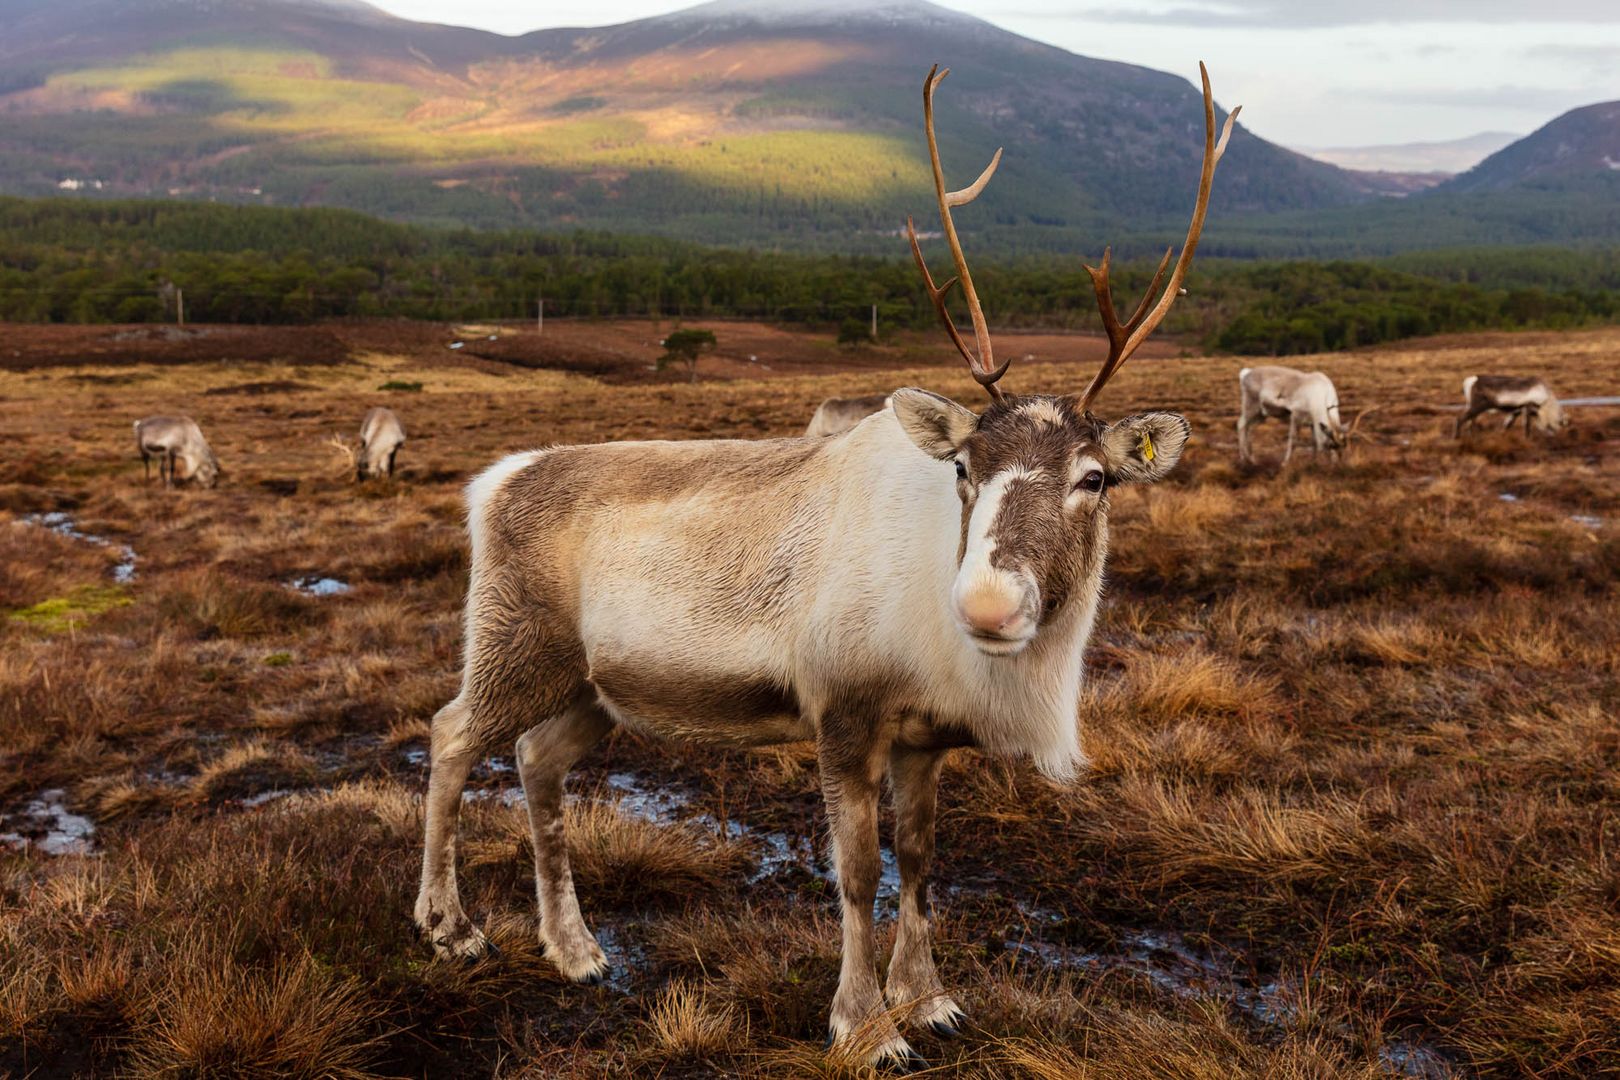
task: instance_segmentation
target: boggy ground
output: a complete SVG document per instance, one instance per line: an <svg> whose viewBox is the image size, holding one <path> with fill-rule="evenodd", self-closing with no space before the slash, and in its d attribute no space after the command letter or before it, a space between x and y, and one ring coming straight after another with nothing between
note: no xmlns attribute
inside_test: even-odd
<svg viewBox="0 0 1620 1080"><path fill-rule="evenodd" d="M427 718L455 691L466 559L458 486L503 451L557 441L793 434L821 396L920 382L972 402L979 393L955 367L611 386L582 375L375 351L338 363L55 366L0 377L0 834L0 1073L59 1075L845 1075L863 1071L821 1055L839 939L810 752L717 753L614 736L575 775L571 833L582 904L619 969L600 989L563 984L537 950L526 831L509 757L480 769L464 820L463 895L503 952L473 967L433 962L412 931ZM1186 411L1197 435L1171 482L1115 494L1110 596L1093 643L1081 724L1093 769L1073 790L1057 790L1021 766L960 752L943 783L935 925L942 972L973 1020L959 1040L915 1039L940 1074L997 1077L1585 1075L1620 1070L1620 601L1620 416L1589 408L1555 441L1487 433L1460 448L1446 437L1465 373L1543 371L1566 396L1612 393L1620 381L1620 331L1463 340L1309 360L1334 376L1349 410L1382 402L1371 442L1341 469L1303 459L1279 472L1280 427L1260 428L1261 466L1235 465L1233 359L1138 360L1105 395L1108 412L1169 405ZM155 411L186 411L203 422L227 471L219 490L166 492L141 485L129 421ZM381 401L398 408L410 433L397 480L354 488L323 439ZM1027 363L1006 380L1017 391L1076 389L1089 370ZM290 585L321 577L350 588L313 596Z"/></svg>

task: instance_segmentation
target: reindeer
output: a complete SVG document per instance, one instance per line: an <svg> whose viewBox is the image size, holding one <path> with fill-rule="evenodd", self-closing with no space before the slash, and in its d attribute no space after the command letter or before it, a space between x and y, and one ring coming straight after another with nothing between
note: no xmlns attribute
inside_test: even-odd
<svg viewBox="0 0 1620 1080"><path fill-rule="evenodd" d="M890 395L880 394L851 398L827 398L818 406L804 434L808 437L825 437L839 434L852 428L868 416L889 407Z"/></svg>
<svg viewBox="0 0 1620 1080"><path fill-rule="evenodd" d="M829 1018L830 1042L879 1062L915 1063L894 1015L949 1033L964 1019L932 961L927 893L934 842L936 787L948 749L964 746L1031 761L1049 779L1069 781L1083 763L1077 719L1084 649L1097 614L1107 548L1109 493L1115 484L1156 482L1175 467L1190 432L1182 416L1155 411L1107 423L1090 412L1098 393L1163 320L1181 289L1203 227L1216 165L1227 145L1236 109L1216 142L1214 102L1202 64L1205 138L1199 188L1185 243L1163 292L1169 249L1143 302L1121 323L1109 283L1109 252L1090 273L1111 351L1083 395L1007 395L1000 389L987 326L951 216L990 181L1001 151L970 188L946 192L934 130L933 95L947 72L934 67L923 86L924 120L940 217L957 276L936 287L908 220L910 247L945 330L991 399L982 414L920 388L894 391L890 406L839 438L628 443L558 447L513 454L483 471L466 488L471 552L461 690L433 719L422 876L414 917L439 956L473 959L492 950L459 901L454 858L458 812L469 771L483 756L514 743L532 831L541 941L548 957L569 980L600 980L608 961L582 917L572 881L561 805L569 769L617 725L685 741L746 747L814 741L844 919L842 967ZM873 906L879 877L878 800L885 774L893 791L901 888L894 950L882 988L876 975ZM968 347L946 308L946 293L958 284L969 307L977 349Z"/></svg>
<svg viewBox="0 0 1620 1080"><path fill-rule="evenodd" d="M392 479L397 449L405 443L406 437L402 424L396 414L386 407L373 407L365 414L360 432L361 445L356 475L356 481L372 476L386 475Z"/></svg>
<svg viewBox="0 0 1620 1080"><path fill-rule="evenodd" d="M392 410L382 407L374 407L365 414L362 424L358 449L336 432L326 440L326 444L341 454L346 462L345 471L353 469L355 482L361 482L369 476L393 475L395 457L398 449L406 440L402 424Z"/></svg>
<svg viewBox="0 0 1620 1080"><path fill-rule="evenodd" d="M1508 414L1502 430L1508 430L1522 414L1525 436L1529 436L1532 424L1542 433L1551 433L1567 426L1569 422L1559 401L1543 379L1536 377L1489 375L1473 375L1464 380L1465 411L1454 423L1454 438L1460 439L1465 425L1471 429L1480 414L1490 411L1502 411Z"/></svg>
<svg viewBox="0 0 1620 1080"><path fill-rule="evenodd" d="M1327 376L1320 372L1305 373L1279 365L1242 369L1239 374L1240 394L1240 414L1237 424L1240 459L1247 464L1253 461L1248 432L1250 427L1268 418L1287 418L1290 427L1283 464L1290 460L1295 444L1298 424L1303 417L1310 425L1314 455L1326 450L1341 456L1348 442L1349 431L1342 422L1337 391Z"/></svg>
<svg viewBox="0 0 1620 1080"><path fill-rule="evenodd" d="M171 488L178 482L190 481L207 488L215 487L222 472L217 458L194 420L183 416L153 416L134 422L133 427L138 451L142 459L146 482L150 483L150 464L153 457L158 458L160 477L165 488Z"/></svg>

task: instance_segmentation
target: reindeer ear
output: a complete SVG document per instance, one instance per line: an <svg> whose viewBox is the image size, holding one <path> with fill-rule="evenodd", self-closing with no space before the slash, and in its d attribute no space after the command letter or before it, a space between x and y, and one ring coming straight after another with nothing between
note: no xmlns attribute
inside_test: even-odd
<svg viewBox="0 0 1620 1080"><path fill-rule="evenodd" d="M904 388L895 391L890 397L890 405L907 435L924 452L939 460L951 460L966 439L977 428L978 416L967 408L945 397L917 388Z"/></svg>
<svg viewBox="0 0 1620 1080"><path fill-rule="evenodd" d="M1127 418L1109 427L1104 433L1102 442L1108 461L1109 481L1114 482L1155 482L1169 473L1177 463L1190 433L1190 424L1179 414L1157 412Z"/></svg>

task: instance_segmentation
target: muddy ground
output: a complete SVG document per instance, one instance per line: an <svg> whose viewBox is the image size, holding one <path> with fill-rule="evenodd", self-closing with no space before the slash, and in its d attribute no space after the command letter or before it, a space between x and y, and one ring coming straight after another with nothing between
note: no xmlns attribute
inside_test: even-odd
<svg viewBox="0 0 1620 1080"><path fill-rule="evenodd" d="M978 390L926 337L847 355L819 336L725 323L696 385L646 369L658 350L652 324L557 324L541 342L512 327L357 324L144 338L104 329L0 327L0 527L0 1068L18 1075L840 1075L862 1071L819 1050L838 957L837 911L809 748L715 753L615 735L573 777L570 829L582 905L617 967L602 988L565 985L538 955L522 794L508 756L479 769L463 815L462 896L504 954L471 968L433 962L411 928L428 719L455 691L466 563L459 486L504 451L564 441L793 435L822 397L922 384L972 403ZM1620 529L1620 410L1583 408L1557 439L1484 432L1460 447L1448 434L1464 374L1539 371L1566 397L1611 395L1620 384L1620 331L1474 337L1306 359L1335 378L1348 412L1380 404L1349 464L1279 463L1281 428L1259 428L1260 465L1239 467L1232 428L1237 360L1160 354L1132 361L1107 393L1107 413L1173 406L1191 418L1196 436L1170 482L1115 494L1110 585L1079 717L1092 771L1074 789L1054 789L1024 766L959 752L945 773L935 896L939 964L972 1021L959 1039L914 1038L941 1076L1586 1076L1620 1069L1620 727ZM153 412L188 412L207 430L226 471L218 490L168 492L142 483L129 422ZM355 487L328 436L352 433L370 404L395 407L410 433L395 480ZM1003 337L1016 391L1078 390L1095 340Z"/></svg>

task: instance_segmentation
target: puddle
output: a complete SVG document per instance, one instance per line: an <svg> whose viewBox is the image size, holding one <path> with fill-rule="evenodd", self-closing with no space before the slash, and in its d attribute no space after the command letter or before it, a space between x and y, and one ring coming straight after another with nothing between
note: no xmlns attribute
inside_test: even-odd
<svg viewBox="0 0 1620 1080"><path fill-rule="evenodd" d="M725 822L723 831L728 838L752 844L757 850L758 868L746 879L752 885L786 872L802 871L829 883L836 882L836 874L830 865L817 858L812 837L753 827L733 818ZM617 798L619 807L631 815L660 824L690 823L717 833L722 830L720 821L708 813L686 813L692 796L679 790L649 790L636 774L622 772L608 775L607 785ZM885 909L892 908L897 900L900 886L898 864L890 848L884 845L880 850L881 868L877 897Z"/></svg>
<svg viewBox="0 0 1620 1080"><path fill-rule="evenodd" d="M1039 937L1042 927L1055 930L1066 920L1057 912L1011 899L1012 905L1026 921L1026 937L1007 941L1005 947L1017 960L1045 970L1066 970L1092 973L1121 972L1140 976L1159 989L1177 997L1222 1000L1262 1028L1273 1028L1291 1023L1298 1017L1299 986L1291 978L1277 977L1263 980L1233 961L1192 945L1175 931L1125 930L1118 936L1118 948L1107 952L1094 952L1075 946L1050 942ZM1457 1075L1443 1055L1412 1037L1394 1040L1379 1049L1379 1061L1390 1073L1426 1080L1447 1080ZM952 889L953 895L998 896L991 888Z"/></svg>
<svg viewBox="0 0 1620 1080"><path fill-rule="evenodd" d="M1598 396L1596 397L1588 397L1560 399L1559 404L1564 407L1574 406L1578 407L1597 406L1620 406L1620 397L1610 396Z"/></svg>
<svg viewBox="0 0 1620 1080"><path fill-rule="evenodd" d="M1188 944L1179 934L1169 931L1126 930L1119 935L1119 949L1107 953L1089 951L1073 946L1053 943L1034 936L1006 942L1007 950L1043 969L1095 972L1123 972L1144 977L1159 989L1175 996L1222 999L1260 1024L1270 1026L1288 1023L1297 1013L1293 984L1275 979L1260 984L1239 972L1235 966ZM1052 926L1063 921L1059 915L1017 905L1019 911L1038 923Z"/></svg>
<svg viewBox="0 0 1620 1080"><path fill-rule="evenodd" d="M1421 1080L1447 1080L1457 1074L1440 1054L1429 1048L1403 1040L1398 1040L1380 1048L1378 1061L1392 1073Z"/></svg>
<svg viewBox="0 0 1620 1080"><path fill-rule="evenodd" d="M296 794L294 789L281 789L277 788L264 791L240 800L242 807L253 808Z"/></svg>
<svg viewBox="0 0 1620 1080"><path fill-rule="evenodd" d="M1515 503L1520 501L1520 497L1514 493L1504 492L1498 495L1499 501L1510 503Z"/></svg>
<svg viewBox="0 0 1620 1080"><path fill-rule="evenodd" d="M1571 521L1586 527L1595 529L1603 525L1603 521L1601 518L1592 515L1582 514L1569 515Z"/></svg>
<svg viewBox="0 0 1620 1080"><path fill-rule="evenodd" d="M309 575L290 579L285 583L286 587L307 595L320 597L340 595L350 592L352 586L346 582L336 578Z"/></svg>
<svg viewBox="0 0 1620 1080"><path fill-rule="evenodd" d="M427 764L429 759L429 753L427 750L418 748L404 750L402 755L408 764L415 766L421 766Z"/></svg>
<svg viewBox="0 0 1620 1080"><path fill-rule="evenodd" d="M21 522L46 528L60 535L76 540L116 550L120 556L112 569L113 581L122 584L133 582L136 575L137 556L132 547L95 534L86 533L78 529L71 515L57 511L22 515Z"/></svg>
<svg viewBox="0 0 1620 1080"><path fill-rule="evenodd" d="M0 833L0 842L25 849L35 849L50 855L84 855L93 852L95 826L89 819L68 810L65 804L65 791L54 788L43 791L20 811L6 817L14 831Z"/></svg>

